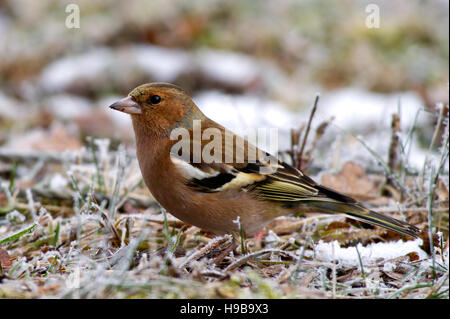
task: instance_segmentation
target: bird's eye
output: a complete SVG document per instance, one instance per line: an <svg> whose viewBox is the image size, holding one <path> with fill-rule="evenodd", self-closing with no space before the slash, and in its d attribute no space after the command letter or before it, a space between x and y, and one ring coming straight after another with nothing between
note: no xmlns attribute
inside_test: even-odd
<svg viewBox="0 0 450 319"><path fill-rule="evenodd" d="M159 95L152 95L149 100L151 102L149 103L156 104L160 103L162 99L161 98Z"/></svg>

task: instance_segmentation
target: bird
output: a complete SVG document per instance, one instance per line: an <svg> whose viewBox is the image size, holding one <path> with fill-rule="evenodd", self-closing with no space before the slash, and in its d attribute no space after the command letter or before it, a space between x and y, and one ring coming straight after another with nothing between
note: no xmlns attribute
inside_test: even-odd
<svg viewBox="0 0 450 319"><path fill-rule="evenodd" d="M141 84L131 91L128 96L112 104L110 108L130 115L136 141L136 154L144 182L155 199L165 210L182 221L218 235L230 234L234 237L241 235L251 236L261 231L276 217L305 212L336 214L344 214L350 218L387 229L416 239L420 232L418 228L406 222L373 211L351 197L319 184L300 170L282 161L205 116L185 91L174 84L159 82ZM213 149L213 156L199 156L200 149L202 154L210 154ZM215 139L217 134L221 135L222 139ZM210 148L214 141L216 148Z"/></svg>

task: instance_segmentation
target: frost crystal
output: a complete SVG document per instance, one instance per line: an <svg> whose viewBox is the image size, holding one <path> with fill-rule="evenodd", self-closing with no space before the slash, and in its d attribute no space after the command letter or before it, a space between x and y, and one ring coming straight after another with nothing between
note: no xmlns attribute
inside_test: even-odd
<svg viewBox="0 0 450 319"><path fill-rule="evenodd" d="M13 211L7 214L6 217L8 221L11 225L15 224L19 224L24 222L26 218L25 216L18 211L17 210L13 210Z"/></svg>

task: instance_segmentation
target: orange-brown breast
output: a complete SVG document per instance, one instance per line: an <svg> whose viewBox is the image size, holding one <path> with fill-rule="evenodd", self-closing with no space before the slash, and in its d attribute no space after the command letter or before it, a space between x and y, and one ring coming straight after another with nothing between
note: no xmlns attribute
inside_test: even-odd
<svg viewBox="0 0 450 319"><path fill-rule="evenodd" d="M238 231L237 224L233 222L239 215L243 228L248 235L258 231L279 214L276 206L269 203L255 200L246 192L242 190L232 190L213 193L203 193L193 190L184 183L185 179L176 168L170 158L170 149L175 142L166 137L160 137L136 134L137 152L138 160L145 183L156 200L171 214L189 224L220 234Z"/></svg>

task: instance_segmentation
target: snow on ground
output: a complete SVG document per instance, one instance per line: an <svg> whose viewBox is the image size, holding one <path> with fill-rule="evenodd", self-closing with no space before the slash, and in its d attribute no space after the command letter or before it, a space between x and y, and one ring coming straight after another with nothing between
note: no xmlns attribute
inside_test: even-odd
<svg viewBox="0 0 450 319"><path fill-rule="evenodd" d="M80 55L64 57L53 62L43 70L40 80L44 89L52 92L65 90L72 82L97 78L101 77L114 63L114 55L111 50L104 48L97 48L91 50L86 53Z"/></svg>
<svg viewBox="0 0 450 319"><path fill-rule="evenodd" d="M422 243L422 239L417 239L413 241L382 242L371 244L364 247L360 242L357 246L361 259L363 265L371 265L406 255L412 252L416 252L421 260L428 258L426 253L419 247ZM315 246L315 254L317 260L328 262L338 261L340 265L349 267L354 266L359 266L358 254L355 247L342 248L337 241L329 242L328 243L321 241Z"/></svg>
<svg viewBox="0 0 450 319"><path fill-rule="evenodd" d="M74 118L83 114L87 114L90 110L90 101L87 99L76 95L62 94L57 94L51 96L43 101L43 105L48 108L53 114L62 119L69 120Z"/></svg>
<svg viewBox="0 0 450 319"><path fill-rule="evenodd" d="M82 54L67 56L54 61L44 68L40 77L40 82L45 90L49 92L57 92L64 91L72 85L85 81L94 84L104 84L111 80L118 81L134 77L137 73L144 75L149 81L168 82L173 82L183 74L187 77L200 75L205 78L227 85L233 85L237 87L244 87L263 74L263 68L259 62L249 56L229 51L207 50L205 49L191 52L178 49L171 49L150 45L136 45L113 50L103 47L89 50Z"/></svg>
<svg viewBox="0 0 450 319"><path fill-rule="evenodd" d="M400 108L401 128L401 133L400 137L402 142L406 141L407 135L414 123L419 110L424 109L423 101L415 92L400 92L389 94L382 94L369 92L355 88L347 88L338 90L324 94L320 101L320 106L317 112L317 118L322 121L333 116L335 117L331 131L338 133L342 133L342 129L356 135L362 135L367 145L377 153L386 159L391 136L391 124L392 114L397 113ZM419 168L423 165L427 151L419 146L417 134L412 143L409 163L412 167ZM350 146L346 145L349 156L354 157L355 153L362 157L362 153L368 154L357 142ZM430 115L420 110L416 125L424 127L429 125ZM305 112L304 116L308 116Z"/></svg>
<svg viewBox="0 0 450 319"><path fill-rule="evenodd" d="M0 118L3 117L9 119L16 120L20 118L20 112L17 112L17 109L23 107L22 103L12 98L7 96L2 92L0 90Z"/></svg>
<svg viewBox="0 0 450 319"><path fill-rule="evenodd" d="M173 81L182 73L191 69L191 55L186 51L162 48L160 47L148 45L141 45L134 48L133 47L126 51L131 55L128 57L130 61L136 60L136 66L145 72L157 78L162 82L169 82Z"/></svg>
<svg viewBox="0 0 450 319"><path fill-rule="evenodd" d="M368 145L378 153L383 155L387 153L391 133L390 129L391 115L397 112L399 100L401 105L401 115L402 137L403 141L414 123L417 112L424 106L419 96L411 92L400 92L396 94L377 94L353 88L324 93L321 95L318 110L314 119L313 127L326 120L335 117L328 136L334 139L338 133L350 132L355 135L363 135ZM195 95L194 100L198 107L209 117L238 134L243 134L250 128L278 128L278 150L286 150L290 148L290 128L297 128L308 120L311 106L304 108L298 112L289 111L286 106L278 102L254 95L231 95L216 91L205 91ZM427 150L420 148L415 140L411 149L410 164L415 167L422 167ZM367 153L360 144L354 143L347 153L352 156L356 153ZM418 125L426 125L425 121L429 115L421 111L417 121Z"/></svg>
<svg viewBox="0 0 450 319"><path fill-rule="evenodd" d="M277 102L268 100L261 97L248 95L230 95L216 91L206 91L196 95L193 99L197 106L210 118L241 136L245 136L253 129L263 128L267 129L274 128L278 128L278 150L285 150L290 148L290 128L297 127L301 120L300 115L294 113L287 110L285 106ZM267 130L267 134L271 133Z"/></svg>
<svg viewBox="0 0 450 319"><path fill-rule="evenodd" d="M322 117L325 119L332 115L335 116L335 123L343 128L352 129L364 128L369 124L374 123L384 128L389 128L390 124L391 114L397 113L399 102L401 106L401 121L402 126L408 128L413 124L416 114L419 109L424 107L422 100L416 93L410 92L400 92L392 94L384 94L368 92L357 88L348 88L334 91L323 94L320 100L320 106L317 113L318 117ZM419 118L419 124L421 121L424 118Z"/></svg>
<svg viewBox="0 0 450 319"><path fill-rule="evenodd" d="M197 53L197 63L199 64L200 68L205 74L209 74L211 78L227 84L238 85L244 86L249 83L259 75L260 71L260 67L255 59L243 54L240 54L228 51L206 50L202 50Z"/></svg>

